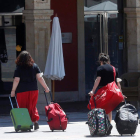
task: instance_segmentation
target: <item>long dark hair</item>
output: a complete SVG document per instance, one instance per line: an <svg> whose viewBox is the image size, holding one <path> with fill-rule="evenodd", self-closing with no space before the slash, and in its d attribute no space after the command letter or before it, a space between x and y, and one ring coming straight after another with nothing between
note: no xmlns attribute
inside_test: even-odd
<svg viewBox="0 0 140 140"><path fill-rule="evenodd" d="M29 52L25 51L22 51L17 58L15 62L18 66L29 67L33 66L34 61Z"/></svg>

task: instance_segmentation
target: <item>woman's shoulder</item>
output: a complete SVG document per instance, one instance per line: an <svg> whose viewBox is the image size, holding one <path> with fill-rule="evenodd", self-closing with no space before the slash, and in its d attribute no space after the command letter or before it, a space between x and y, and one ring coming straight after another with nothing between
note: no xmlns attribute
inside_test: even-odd
<svg viewBox="0 0 140 140"><path fill-rule="evenodd" d="M101 65L97 67L97 71L103 70L104 69L103 65Z"/></svg>
<svg viewBox="0 0 140 140"><path fill-rule="evenodd" d="M39 69L39 66L35 63L33 63L33 68L38 69Z"/></svg>
<svg viewBox="0 0 140 140"><path fill-rule="evenodd" d="M33 67L37 67L39 66L35 63L33 63Z"/></svg>
<svg viewBox="0 0 140 140"><path fill-rule="evenodd" d="M109 64L105 64L98 66L98 69L103 69L107 67L111 67L110 66Z"/></svg>
<svg viewBox="0 0 140 140"><path fill-rule="evenodd" d="M15 70L20 70L20 66L18 65L17 64Z"/></svg>
<svg viewBox="0 0 140 140"><path fill-rule="evenodd" d="M102 70L111 69L113 70L112 66L109 64L105 64L100 66L96 69L98 70Z"/></svg>

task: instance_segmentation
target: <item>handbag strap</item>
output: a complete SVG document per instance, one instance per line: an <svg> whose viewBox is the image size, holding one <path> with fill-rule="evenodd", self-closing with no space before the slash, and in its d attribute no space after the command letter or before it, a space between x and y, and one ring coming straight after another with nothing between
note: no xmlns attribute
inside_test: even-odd
<svg viewBox="0 0 140 140"><path fill-rule="evenodd" d="M93 101L96 109L96 102L94 97L93 96ZM91 111L92 109L91 110L90 98L89 100L89 105Z"/></svg>
<svg viewBox="0 0 140 140"><path fill-rule="evenodd" d="M115 81L116 74L115 67L112 66L113 68L114 80Z"/></svg>

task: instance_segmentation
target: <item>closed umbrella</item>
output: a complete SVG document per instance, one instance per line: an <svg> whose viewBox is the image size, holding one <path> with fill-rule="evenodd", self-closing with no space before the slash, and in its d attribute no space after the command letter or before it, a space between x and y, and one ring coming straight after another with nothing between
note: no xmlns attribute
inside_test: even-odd
<svg viewBox="0 0 140 140"><path fill-rule="evenodd" d="M64 62L63 55L62 42L61 27L60 29L59 19L58 17L54 17L53 21L52 30L51 38L48 52L46 64L44 74L45 77L50 79L53 80L53 90L54 88L54 80L61 80L63 79L65 75ZM53 100L54 98L54 89L53 91Z"/></svg>

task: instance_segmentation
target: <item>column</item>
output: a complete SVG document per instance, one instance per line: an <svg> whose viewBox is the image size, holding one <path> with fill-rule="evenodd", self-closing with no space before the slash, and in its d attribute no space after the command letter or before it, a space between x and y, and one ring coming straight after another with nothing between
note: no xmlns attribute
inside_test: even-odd
<svg viewBox="0 0 140 140"><path fill-rule="evenodd" d="M78 34L78 90L79 88L78 92L79 98L80 101L84 101L86 96L85 89L85 45L84 30L84 0L77 0L77 18Z"/></svg>
<svg viewBox="0 0 140 140"><path fill-rule="evenodd" d="M124 8L124 12L126 13L126 37L127 37L126 41L128 62L128 72L135 72L140 71L140 0L126 0L126 8Z"/></svg>
<svg viewBox="0 0 140 140"><path fill-rule="evenodd" d="M44 72L46 61L48 50L50 39L50 28L51 28L50 24L51 20L51 16L53 15L53 10L50 10L50 0L25 0L25 10L23 11L23 15L25 20L26 30L26 50L31 53L32 56L35 61L39 66L42 72ZM37 104L39 112L40 113L45 113L44 111L44 107L46 104L45 98L43 92L43 88L39 83L39 91L40 95L39 93L38 105ZM47 83L50 89L51 89L51 82L50 80L46 80Z"/></svg>

